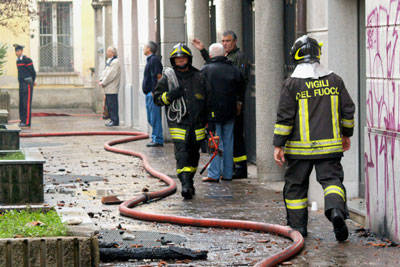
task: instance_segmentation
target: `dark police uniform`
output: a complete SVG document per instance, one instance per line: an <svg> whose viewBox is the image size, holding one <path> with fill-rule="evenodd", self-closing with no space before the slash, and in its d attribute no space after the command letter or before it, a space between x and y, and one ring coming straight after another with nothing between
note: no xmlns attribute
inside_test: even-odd
<svg viewBox="0 0 400 267"><path fill-rule="evenodd" d="M245 141L244 132L244 110L245 106L242 102L242 109L240 115L235 115L234 136L234 149L233 153L235 166L234 174L233 178L247 178L247 158ZM248 83L250 66L247 58L244 53L241 52L239 48L236 48L230 51L226 57L231 61L233 65L238 67L242 74L244 78L245 82L245 89ZM208 51L205 48L200 51L204 60L207 62L210 60ZM240 99L243 99L244 103L245 90L244 90Z"/></svg>
<svg viewBox="0 0 400 267"><path fill-rule="evenodd" d="M178 176L181 181L189 181L194 191L193 182L193 178L197 169L200 156L199 151L202 142L205 138L205 127L207 120L206 99L206 86L204 76L195 68L189 65L189 70L185 72L174 70L179 82L180 90L183 90L183 96L187 109L186 115L182 117L181 122L173 121L167 119L170 132L174 143L177 172ZM164 74L154 90L154 101L156 105L167 107L167 113L171 108L170 104L172 103L169 92L168 80ZM175 116L174 112L171 111L174 118Z"/></svg>
<svg viewBox="0 0 400 267"><path fill-rule="evenodd" d="M316 169L317 179L324 189L325 207L325 214L330 220L330 209L336 209L341 210L347 219L348 215L346 204L346 190L343 184L343 169L340 162L343 155L342 136L350 137L353 133L355 106L342 80L338 75L331 73L326 76L315 79L288 78L284 83L281 93L274 133L273 146L284 147L285 157L288 161L288 165L285 175L284 199L286 207L288 224L294 228L306 227L308 218L307 205L308 200L307 196L309 183L309 176L314 165Z"/></svg>
<svg viewBox="0 0 400 267"><path fill-rule="evenodd" d="M17 59L18 76L19 86L19 112L21 123L26 124L26 126L31 126L31 110L33 91L33 87L36 77L36 73L32 61L29 57L23 56Z"/></svg>

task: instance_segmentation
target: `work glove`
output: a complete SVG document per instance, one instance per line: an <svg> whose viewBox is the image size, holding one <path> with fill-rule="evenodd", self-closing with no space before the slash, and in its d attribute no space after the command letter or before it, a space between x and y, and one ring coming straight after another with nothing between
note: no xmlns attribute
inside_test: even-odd
<svg viewBox="0 0 400 267"><path fill-rule="evenodd" d="M169 90L168 97L171 101L173 101L183 96L184 91L182 87L177 87L179 88L174 89L170 91Z"/></svg>

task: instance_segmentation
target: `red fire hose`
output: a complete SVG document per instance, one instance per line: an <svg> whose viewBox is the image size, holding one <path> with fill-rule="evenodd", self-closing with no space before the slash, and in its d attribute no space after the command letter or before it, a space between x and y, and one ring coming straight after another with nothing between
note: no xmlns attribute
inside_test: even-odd
<svg viewBox="0 0 400 267"><path fill-rule="evenodd" d="M147 134L139 132L115 132L107 131L105 132L69 132L47 133L21 133L20 137L46 137L69 136L117 135L130 136L126 138L106 142L104 145L105 150L116 153L138 157L142 159L144 167L148 173L164 182L169 186L164 189L156 192L145 193L130 200L124 202L120 205L119 210L121 215L144 221L158 222L200 227L207 227L237 229L259 231L277 234L289 238L293 240L293 244L280 252L274 255L264 259L256 264L256 266L274 266L294 256L301 251L304 246L304 239L300 233L291 229L290 227L253 221L231 220L211 219L213 218L204 219L176 216L156 214L134 210L133 208L141 203L144 203L152 199L164 198L175 193L177 188L175 181L168 176L152 168L146 155L138 152L113 147L115 145L148 138Z"/></svg>

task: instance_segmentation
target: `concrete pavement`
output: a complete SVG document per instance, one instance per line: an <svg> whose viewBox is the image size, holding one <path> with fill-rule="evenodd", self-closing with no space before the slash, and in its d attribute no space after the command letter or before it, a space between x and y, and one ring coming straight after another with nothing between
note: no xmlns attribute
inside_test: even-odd
<svg viewBox="0 0 400 267"><path fill-rule="evenodd" d="M23 146L37 147L47 161L45 166L46 188L45 200L48 204L57 206L61 209L67 207L71 209L84 210L91 220L95 229L114 229L120 225L128 230L142 230L173 233L184 236L187 240L184 247L209 250L209 260L187 263L169 262L170 266L249 266L264 256L270 255L289 245L290 241L273 235L248 232L173 226L173 225L142 222L118 216L118 206L107 206L100 204L101 195L116 194L122 199L127 199L145 190L153 191L165 187L159 181L148 176L142 168L140 160L126 156L113 154L103 149L103 143L114 138L109 136L94 136L90 137L72 137L38 138L25 139L21 141ZM165 199L142 206L137 209L160 213L189 216L253 220L281 224L285 224L285 211L280 190L271 190L267 181L256 178L254 165L249 179L213 184L201 183L199 174L195 177L196 197L190 201L183 201L179 193ZM309 235L306 239L306 246L302 253L287 263L296 266L398 266L400 249L394 244L386 243L362 231L360 225L348 221L351 234L348 242L339 244L335 240L330 223L323 215L323 211L310 212L309 227ZM33 119L32 128L23 132L94 131L110 130L99 117L41 117ZM149 141L144 140L122 145L121 147L146 153L151 159L154 168L176 178L172 144L167 144L162 148L148 148L144 145ZM144 264L157 266L157 262L143 261L137 262L121 263L117 265L102 264L102 266L139 266ZM58 112L88 113L88 110L63 110ZM208 159L207 154L202 154L200 166L204 165ZM123 127L117 127L111 130L130 130ZM84 181L88 177L93 177L92 181ZM62 176L70 178L59 181Z"/></svg>

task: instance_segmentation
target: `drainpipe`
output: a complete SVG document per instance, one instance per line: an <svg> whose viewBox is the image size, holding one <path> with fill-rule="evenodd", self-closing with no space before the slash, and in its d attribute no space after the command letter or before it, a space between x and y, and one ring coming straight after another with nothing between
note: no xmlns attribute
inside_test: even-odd
<svg viewBox="0 0 400 267"><path fill-rule="evenodd" d="M301 36L307 34L307 0L297 0L296 9L296 39Z"/></svg>

